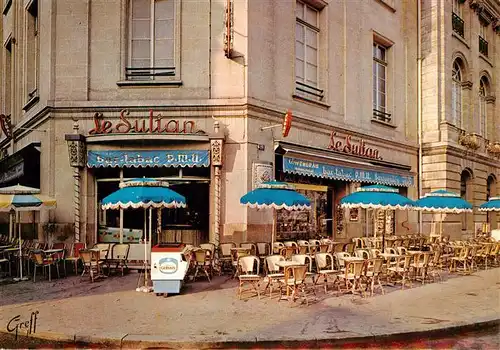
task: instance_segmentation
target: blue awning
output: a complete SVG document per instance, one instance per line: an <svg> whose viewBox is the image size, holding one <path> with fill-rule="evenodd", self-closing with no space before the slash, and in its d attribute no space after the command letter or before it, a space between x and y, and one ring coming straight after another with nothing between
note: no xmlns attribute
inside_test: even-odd
<svg viewBox="0 0 500 350"><path fill-rule="evenodd" d="M118 150L105 150L101 151L88 151L87 156L87 166L91 168L96 167L151 167L208 167L210 164L209 150L203 150L128 150L124 151Z"/></svg>
<svg viewBox="0 0 500 350"><path fill-rule="evenodd" d="M288 173L338 180L357 182L378 184L402 187L409 187L414 186L414 179L411 174L405 175L391 173L389 171L368 170L350 167L334 165L287 156L283 156L283 171Z"/></svg>

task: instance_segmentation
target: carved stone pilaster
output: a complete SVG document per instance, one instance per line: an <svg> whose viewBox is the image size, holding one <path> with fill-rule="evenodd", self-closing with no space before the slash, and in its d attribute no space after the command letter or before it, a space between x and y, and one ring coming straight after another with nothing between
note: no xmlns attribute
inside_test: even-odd
<svg viewBox="0 0 500 350"><path fill-rule="evenodd" d="M222 171L221 171L223 164L223 150L224 136L219 127L219 122L215 119L214 126L214 134L211 138L210 142L211 152L211 165L213 169L214 181L213 185L214 195L214 228L213 243L218 247L220 240L220 231L221 209L221 201Z"/></svg>
<svg viewBox="0 0 500 350"><path fill-rule="evenodd" d="M79 133L79 127L77 122L75 121L73 128L74 133L65 135L65 139L67 143L68 149L69 161L72 168L73 166L74 188L73 204L74 208L74 242L80 242L80 200L81 196L80 194L81 178L80 174L81 168L84 168L86 164L86 150L85 137Z"/></svg>

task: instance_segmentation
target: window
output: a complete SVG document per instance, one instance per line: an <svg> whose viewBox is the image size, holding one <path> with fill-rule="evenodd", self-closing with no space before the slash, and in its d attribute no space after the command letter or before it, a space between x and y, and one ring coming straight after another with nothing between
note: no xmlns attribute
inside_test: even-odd
<svg viewBox="0 0 500 350"><path fill-rule="evenodd" d="M462 1L458 0L453 0L453 13L459 16L460 17L462 17Z"/></svg>
<svg viewBox="0 0 500 350"><path fill-rule="evenodd" d="M485 56L487 57L488 55L488 45L487 36L486 31L487 33L487 27L484 23L480 21L479 40L479 52Z"/></svg>
<svg viewBox="0 0 500 350"><path fill-rule="evenodd" d="M38 30L39 32L38 15L38 0L33 0L27 8L26 11L26 38L25 42L26 46L26 58L25 62L26 66L25 71L25 87L26 101L28 103L38 97L38 87L39 43L39 37Z"/></svg>
<svg viewBox="0 0 500 350"><path fill-rule="evenodd" d="M373 104L374 118L386 122L390 122L390 114L387 113L387 53L388 49L380 44L374 42L373 45Z"/></svg>
<svg viewBox="0 0 500 350"><path fill-rule="evenodd" d="M479 96L479 134L486 138L487 138L487 105L486 98L488 94L487 89L488 84L486 79L484 76L480 79Z"/></svg>
<svg viewBox="0 0 500 350"><path fill-rule="evenodd" d="M10 116L12 112L12 53L12 39L7 41L5 48L5 55L4 78L4 99L5 103L3 112L6 116Z"/></svg>
<svg viewBox="0 0 500 350"><path fill-rule="evenodd" d="M295 67L296 89L300 94L304 94L308 97L322 99L323 95L323 91L318 88L318 49L320 29L319 28L319 11L312 7L297 0L296 5L296 24L295 47Z"/></svg>
<svg viewBox="0 0 500 350"><path fill-rule="evenodd" d="M453 0L452 19L452 23L453 31L460 35L462 37L464 37L464 22L462 18L462 1L458 0Z"/></svg>
<svg viewBox="0 0 500 350"><path fill-rule="evenodd" d="M174 77L178 78L179 68L177 42L178 24L176 20L179 6L176 0L130 0L130 30L129 67L126 68L126 78L130 80L165 80Z"/></svg>
<svg viewBox="0 0 500 350"><path fill-rule="evenodd" d="M460 64L456 59L453 65L452 76L452 124L461 129L462 115L462 72Z"/></svg>

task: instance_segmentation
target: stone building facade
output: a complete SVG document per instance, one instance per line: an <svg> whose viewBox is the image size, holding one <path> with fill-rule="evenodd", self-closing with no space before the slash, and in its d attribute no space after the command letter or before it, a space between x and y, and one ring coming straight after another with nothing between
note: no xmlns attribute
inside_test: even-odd
<svg viewBox="0 0 500 350"><path fill-rule="evenodd" d="M381 218L370 213L342 210L337 206L341 197L363 184L377 183L400 187L400 192L414 199L418 197L418 35L418 5L414 0L332 1L325 0L275 1L226 0L3 0L3 19L1 23L0 113L2 117L0 187L18 182L39 187L43 193L57 198L57 210L23 215L25 225L39 224L38 235L43 240L42 223L55 221L60 239L73 240L73 226L79 239L88 243L100 241L102 233L114 238L113 230L101 231L102 227L116 228L120 223L130 230L130 240L139 239L132 231L142 229L142 214L114 214L100 210L100 200L124 179L147 176L164 179L188 197L193 211L162 216L166 239L187 240L194 244L204 241L268 241L272 223L272 213L240 206L239 198L267 177L290 182L313 199L314 211L304 217L280 215L278 231L282 238L299 238L307 232L343 240L364 234L384 221L392 232L411 233L418 230L417 213L390 213ZM454 57L452 46L465 45L451 34L451 21L446 20L437 27L448 46L436 49L431 33L423 33L425 57L423 62L424 98L424 189L437 187L434 178L444 181L442 186L458 190L448 179L459 168L433 173L435 167L451 167L450 144L458 150L459 129L450 127L449 89L426 80L432 68L430 56L436 51L442 78L452 81L439 49ZM470 166L478 183L498 170L498 165L477 152L466 157L483 170ZM493 66L496 55L492 25L489 58L467 58L467 64L477 61L487 70L491 88L496 80ZM40 173L23 171L21 164L31 164L38 156ZM293 117L289 134L283 133L284 116L289 109ZM83 149L87 159L81 164L68 152L68 144L72 153ZM498 112L498 103L490 103L492 94L488 91L487 106ZM470 51L461 53L466 58L478 46L470 39ZM428 15L421 25L435 29ZM429 106L439 104L439 115ZM492 134L494 111L489 114ZM437 1L447 9L449 1ZM423 13L434 11L424 5ZM436 85L435 93L426 90Z"/></svg>
<svg viewBox="0 0 500 350"><path fill-rule="evenodd" d="M451 0L447 1L422 1L422 87L423 153L423 191L445 188L459 194L477 207L491 196L499 195L500 145L500 104L495 97L500 88L500 2L493 0ZM445 217L444 231L455 238L470 236L487 221L493 229L497 227L497 218L495 214L487 214L475 210L473 214L449 215ZM429 226L431 219L430 215L424 219Z"/></svg>

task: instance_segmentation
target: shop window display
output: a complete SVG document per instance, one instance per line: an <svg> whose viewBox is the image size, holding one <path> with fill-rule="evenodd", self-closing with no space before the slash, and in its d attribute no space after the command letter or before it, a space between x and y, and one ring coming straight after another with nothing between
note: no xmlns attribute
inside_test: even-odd
<svg viewBox="0 0 500 350"><path fill-rule="evenodd" d="M298 192L304 195L311 200L312 210L296 212L298 211L277 210L277 239L305 239L314 238L322 236L328 236L327 225L327 207L328 199L326 191L317 191L297 189Z"/></svg>

